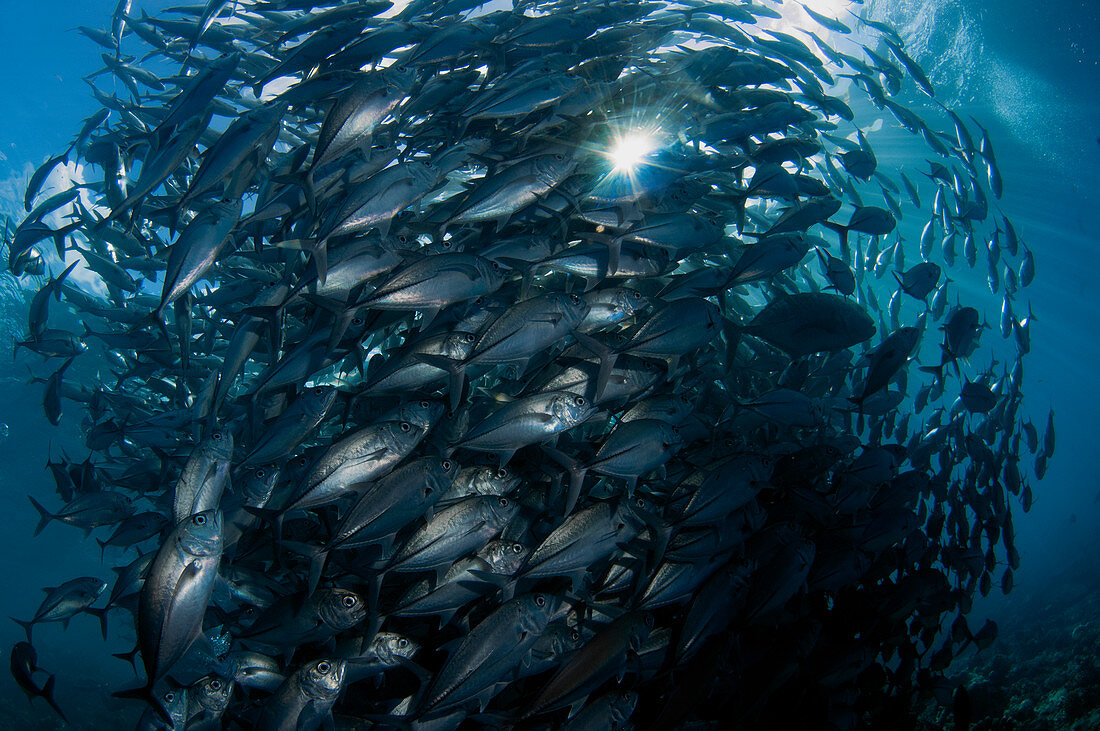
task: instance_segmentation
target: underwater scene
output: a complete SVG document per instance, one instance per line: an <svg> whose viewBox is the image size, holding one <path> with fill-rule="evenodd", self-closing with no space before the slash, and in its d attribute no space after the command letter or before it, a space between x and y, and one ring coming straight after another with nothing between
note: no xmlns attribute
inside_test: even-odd
<svg viewBox="0 0 1100 731"><path fill-rule="evenodd" d="M1100 730L1100 470L1096 465L1100 300L1093 277L1100 236L1100 6L1090 0L729 0L196 0L46 0L5 5L0 61L8 69L0 127L0 363L0 498L5 576L1 729L579 729Z"/></svg>

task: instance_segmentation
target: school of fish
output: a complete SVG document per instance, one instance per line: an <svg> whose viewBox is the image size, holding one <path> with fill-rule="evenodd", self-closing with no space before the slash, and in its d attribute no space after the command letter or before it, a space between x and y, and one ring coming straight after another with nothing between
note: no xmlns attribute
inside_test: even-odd
<svg viewBox="0 0 1100 731"><path fill-rule="evenodd" d="M1043 430L1024 417L1022 383L1033 315L1022 294L1035 277L1035 257L998 204L1004 186L988 132L948 109L895 30L866 16L832 17L792 2L527 1L499 10L470 1L211 0L151 17L121 0L106 29L79 29L101 47L104 67L87 78L100 107L65 150L36 169L25 192L26 218L3 225L10 271L37 286L20 348L37 354L48 420L78 419L88 453L49 462L57 495L31 495L43 532L56 522L93 533L115 581L80 576L47 591L10 658L18 685L62 714L52 675L37 666L32 629L87 613L136 644L118 657L135 665L136 682L115 695L145 704L140 729L495 728L909 728L915 700L957 692L942 673L961 650L994 642L997 625L966 622L976 593L1010 592L1019 562L1011 508L1028 509L1054 449L1053 412ZM888 112L924 150L923 168L885 169L871 147L872 119ZM48 186L57 169L78 167L83 177L60 190ZM988 291L956 284L983 268ZM98 283L90 288L70 276L78 267ZM798 9L799 28L776 23ZM84 332L57 325L68 312Z"/></svg>

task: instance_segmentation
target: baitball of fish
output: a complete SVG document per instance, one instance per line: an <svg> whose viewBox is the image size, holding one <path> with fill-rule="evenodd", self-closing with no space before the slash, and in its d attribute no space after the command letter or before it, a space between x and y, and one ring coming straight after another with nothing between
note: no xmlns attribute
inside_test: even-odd
<svg viewBox="0 0 1100 731"><path fill-rule="evenodd" d="M81 576L47 592L11 657L18 685L62 711L66 673L40 684L31 628L92 612L108 628L133 626L137 645L116 648L138 675L111 703L145 703L142 728L682 728L905 728L957 652L994 641L996 625L972 632L966 621L975 593L1012 589L1014 503L1033 494L1020 459L1030 450L1040 479L1054 450L1053 413L1043 435L1019 414L1032 314L1020 297L1035 275L1035 259L1009 220L989 210L1004 185L986 131L931 103L936 90L894 29L869 17L791 16L787 4L635 1L522 2L504 9L463 0L328 2L243 0L137 17L123 1L104 30L82 29L104 52L94 94L102 107L29 181L25 220L4 225L11 271L28 276L47 271L29 307L26 349L40 356L48 421L80 422L87 453L49 463L58 496L32 496L42 531L55 522L101 533L102 560L118 575L103 607L101 579ZM909 129L928 166L899 171L871 149L880 115ZM988 256L990 296L954 288L949 273ZM45 196L54 169L80 164L79 187ZM75 312L85 331L62 328L60 307ZM98 293L77 284L76 267L100 283Z"/></svg>

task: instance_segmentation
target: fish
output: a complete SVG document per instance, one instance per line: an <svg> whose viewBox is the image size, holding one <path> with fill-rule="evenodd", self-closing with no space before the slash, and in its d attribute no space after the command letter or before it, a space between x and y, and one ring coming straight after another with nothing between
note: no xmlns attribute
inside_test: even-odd
<svg viewBox="0 0 1100 731"><path fill-rule="evenodd" d="M36 672L46 672L37 665L37 652L32 644L28 642L17 642L12 648L10 658L10 668L13 678L30 700L39 697L43 698L65 723L69 723L68 719L56 702L54 695L56 676L49 673L42 687L38 686L33 677Z"/></svg>

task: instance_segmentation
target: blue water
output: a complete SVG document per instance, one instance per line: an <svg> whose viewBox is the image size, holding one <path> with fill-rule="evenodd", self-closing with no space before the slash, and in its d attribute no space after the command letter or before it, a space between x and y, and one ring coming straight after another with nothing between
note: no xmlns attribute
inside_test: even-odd
<svg viewBox="0 0 1100 731"><path fill-rule="evenodd" d="M1041 427L1051 406L1057 415L1058 449L1044 481L1034 482L1035 504L1029 515L1016 510L1015 523L1022 563L1013 593L1005 598L995 590L974 612L1001 618L1065 580L1065 572L1100 568L1100 473L1096 442L1100 397L1096 374L1100 356L1100 303L1095 262L1100 243L1100 39L1100 4L1092 0L1053 0L1047 4L1019 0L867 0L874 17L894 22L946 101L964 116L970 113L990 130L1006 183L1001 205L1036 255L1038 276L1027 292L1035 313L1032 350L1025 367L1025 412ZM0 553L4 557L0 615L29 616L40 601L39 589L82 574L114 579L100 562L96 545L73 529L53 524L38 539L31 536L36 517L25 495L53 493L52 480L43 468L49 454L81 455L77 404L66 403L67 417L59 428L50 426L41 412L41 385L27 385L30 369L44 376L38 356L22 354L11 361L8 342L26 326L12 281L4 281L0 381L0 420L8 427L0 445ZM67 144L84 119L99 107L80 78L100 67L100 48L74 30L77 25L105 27L116 0L40 0L4 4L0 35L0 154L0 211L19 216L24 181L34 167ZM95 727L104 723L106 708L95 704L99 694L131 683L132 671L109 655L132 646L132 631L117 620L105 647L94 618L78 615L67 632L54 623L34 630L40 665L59 673L57 695L80 726ZM44 705L29 706L6 674L0 681L0 728L15 728L34 721L42 728L56 722ZM886 129L871 138L881 163L921 167L920 151L886 114ZM0 642L6 648L23 637L14 623L1 623ZM134 11L157 12L175 3L134 0ZM980 266L974 287L984 287Z"/></svg>

